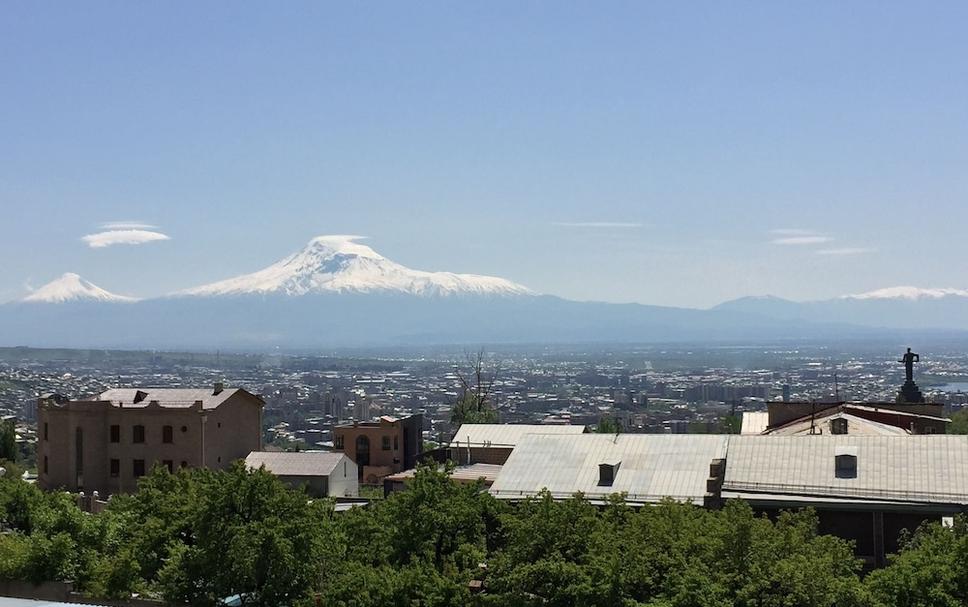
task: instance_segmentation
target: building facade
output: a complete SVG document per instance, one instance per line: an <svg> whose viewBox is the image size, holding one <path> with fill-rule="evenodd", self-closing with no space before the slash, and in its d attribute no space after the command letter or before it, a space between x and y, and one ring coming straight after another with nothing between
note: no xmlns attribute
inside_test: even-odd
<svg viewBox="0 0 968 607"><path fill-rule="evenodd" d="M357 464L360 481L369 484L379 484L385 476L414 467L422 450L422 415L415 415L405 418L396 418L385 415L375 422L360 422L334 427L334 450L345 453Z"/></svg>
<svg viewBox="0 0 968 607"><path fill-rule="evenodd" d="M251 452L246 458L246 466L252 469L258 469L263 467L291 488L298 490L305 489L308 495L315 497L326 497L341 498L358 496L358 474L356 465L346 454L314 451L290 452L260 452Z"/></svg>
<svg viewBox="0 0 968 607"><path fill-rule="evenodd" d="M212 389L129 388L109 390L89 399L71 400L53 394L38 399L38 430L37 445L38 483L42 488L90 492L97 491L102 495L135 491L138 479L158 464L172 471L179 467L227 468L232 462L261 449L261 423L263 399L239 388L226 388L217 383Z"/></svg>

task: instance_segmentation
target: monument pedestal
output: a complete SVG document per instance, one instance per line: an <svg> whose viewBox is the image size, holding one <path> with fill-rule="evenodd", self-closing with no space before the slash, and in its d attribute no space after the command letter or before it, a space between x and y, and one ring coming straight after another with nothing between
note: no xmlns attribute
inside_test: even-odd
<svg viewBox="0 0 968 607"><path fill-rule="evenodd" d="M923 395L917 385L913 380L906 380L898 394L897 399L897 403L905 403L918 404L926 402Z"/></svg>

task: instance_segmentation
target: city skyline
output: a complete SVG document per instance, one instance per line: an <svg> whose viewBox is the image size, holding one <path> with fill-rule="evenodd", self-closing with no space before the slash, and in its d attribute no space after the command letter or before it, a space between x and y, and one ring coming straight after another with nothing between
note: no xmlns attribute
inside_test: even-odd
<svg viewBox="0 0 968 607"><path fill-rule="evenodd" d="M0 73L6 94L0 101L0 196L6 227L0 255L18 261L0 267L0 301L16 299L68 271L112 292L151 297L257 270L321 234L361 234L386 257L412 268L498 276L567 299L706 307L741 296L770 294L796 300L815 300L903 285L963 289L966 264L959 249L960 228L968 219L965 78L964 6L952 2L924 10L896 5L748 7L618 5L608 12L578 7L381 6L369 11L337 6L239 7L229 20L215 8L192 6L179 15L150 7L7 7L0 28L0 51L10 60Z"/></svg>

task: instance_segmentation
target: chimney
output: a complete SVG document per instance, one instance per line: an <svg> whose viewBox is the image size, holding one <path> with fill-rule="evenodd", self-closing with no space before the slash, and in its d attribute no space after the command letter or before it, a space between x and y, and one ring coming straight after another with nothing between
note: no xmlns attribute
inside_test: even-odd
<svg viewBox="0 0 968 607"><path fill-rule="evenodd" d="M217 395L221 393L224 389L224 385L223 382L219 381L214 383L214 386L213 395Z"/></svg>

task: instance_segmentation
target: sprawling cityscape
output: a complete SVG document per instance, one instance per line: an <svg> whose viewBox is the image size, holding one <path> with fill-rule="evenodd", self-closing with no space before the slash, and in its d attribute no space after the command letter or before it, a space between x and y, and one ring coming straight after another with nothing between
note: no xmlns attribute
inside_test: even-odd
<svg viewBox="0 0 968 607"><path fill-rule="evenodd" d="M767 401L838 402L894 402L905 372L891 346L852 345L831 346L726 346L604 346L525 348L495 347L485 351L486 372L493 385L491 395L501 423L597 425L604 417L615 419L627 433L726 433L728 418L765 409ZM36 402L40 395L54 392L73 399L98 394L109 388L149 386L179 388L211 385L216 382L243 387L265 398L262 430L266 444L285 448L332 449L333 425L369 421L384 415L402 417L419 414L423 417L423 439L428 448L449 443L458 429L452 422L452 409L463 388L458 373L469 373L478 350L449 347L436 352L348 354L339 355L255 354L48 350L12 348L0 349L0 413L18 420L18 434L28 454L35 436ZM949 344L923 354L919 380L928 402L942 404L950 414L968 403L968 349Z"/></svg>

